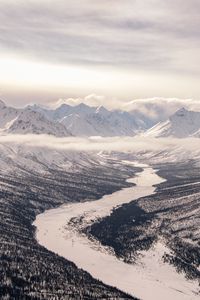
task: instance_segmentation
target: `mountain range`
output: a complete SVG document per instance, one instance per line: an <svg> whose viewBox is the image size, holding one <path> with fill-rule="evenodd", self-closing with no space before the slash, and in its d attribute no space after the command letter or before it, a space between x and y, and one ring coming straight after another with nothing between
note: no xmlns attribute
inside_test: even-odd
<svg viewBox="0 0 200 300"><path fill-rule="evenodd" d="M124 136L131 136L140 135L154 137L174 137L178 138L193 137L200 137L200 112L190 111L182 108L177 111L165 121L161 121L156 124L152 124L147 116L146 118L137 112L130 112L119 110L107 110L104 106L96 107L92 107L82 103L75 106L71 106L67 104L63 104L55 109L45 108L36 104L27 106L24 108L20 108L9 107L2 101L0 101L0 133L3 134L9 133L16 134L50 134L58 137L77 136L85 137L90 136L101 136L105 137Z"/></svg>

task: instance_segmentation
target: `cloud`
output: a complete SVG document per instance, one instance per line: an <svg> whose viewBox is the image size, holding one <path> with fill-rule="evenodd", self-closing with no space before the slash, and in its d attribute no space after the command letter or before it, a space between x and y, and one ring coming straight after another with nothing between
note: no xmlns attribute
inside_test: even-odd
<svg viewBox="0 0 200 300"><path fill-rule="evenodd" d="M77 64L100 64L123 65L145 69L154 68L156 63L156 68L175 69L181 69L187 71L190 65L198 72L198 66L193 65L193 58L191 55L189 63L185 60L188 51L198 50L199 40L199 29L200 22L196 15L199 4L193 0L188 5L188 0L176 1L166 1L165 5L162 0L147 0L141 1L129 0L114 2L116 1L81 1L75 0L65 1L61 0L56 3L52 1L0 1L0 17L1 21L0 32L1 51L14 51L19 54L45 61L66 64L70 63ZM184 44L189 40L189 48ZM197 57L195 54L195 63Z"/></svg>
<svg viewBox="0 0 200 300"><path fill-rule="evenodd" d="M81 103L83 103L89 106L97 107L100 106L104 106L108 109L117 109L122 108L123 104L119 99L111 97L107 97L102 95L92 94L91 94L84 97L74 98L69 98L63 99L61 97L58 101L54 102L54 101L49 103L49 106L55 109L56 108L63 104L67 104L73 106L75 106Z"/></svg>
<svg viewBox="0 0 200 300"><path fill-rule="evenodd" d="M200 20L197 12L200 6L197 0L179 0L175 1L149 0L140 1L136 0L109 0L105 1L89 0L82 1L78 0L58 0L55 6L55 1L21 0L1 0L0 5L0 52L2 60L9 61L14 57L22 67L15 68L9 64L0 70L0 84L4 91L3 95L25 103L28 99L43 95L44 103L52 95L63 98L73 96L77 98L87 94L100 93L112 97L123 97L127 99L133 97L152 97L158 95L165 97L200 97L199 78L200 72L199 68L200 60L199 50L200 46L199 32ZM30 67L23 69L23 61L29 61L37 66L34 75ZM42 74L38 75L43 64L47 70L48 75ZM66 75L62 74L58 65L66 68ZM29 89L28 93L24 91L26 83ZM38 83L38 77L42 77L41 84ZM84 72L76 71L84 67ZM5 81L5 71L9 75ZM59 88L57 80L61 76ZM86 72L92 69L91 75ZM71 72L75 75L70 78Z"/></svg>
<svg viewBox="0 0 200 300"><path fill-rule="evenodd" d="M25 149L30 148L44 148L42 149L48 148L54 150L62 151L93 152L104 151L109 152L113 151L137 153L138 152L152 151L171 150L181 147L187 151L191 151L192 150L200 152L199 148L200 144L200 138L188 138L184 139L168 138L160 138L160 139L145 137L109 137L107 138L101 137L79 138L75 137L59 138L47 135L34 135L30 134L24 135L7 135L1 136L0 145L7 145L15 149L16 146L21 146L25 148Z"/></svg>
<svg viewBox="0 0 200 300"><path fill-rule="evenodd" d="M0 138L0 148L1 154L0 159L0 163L2 167L2 172L16 172L16 166L25 167L33 171L41 172L46 171L45 165L50 167L51 169L55 167L60 169L69 170L77 165L86 166L91 166L92 160L98 164L105 159L105 155L111 154L113 158L116 158L116 162L120 163L125 156L131 160L142 160L149 164L160 163L170 163L180 161L196 160L196 163L200 164L200 138L195 138L179 139L165 138L161 139L141 137L122 137L104 138L100 137L84 138L57 138L52 136L42 135L7 135Z"/></svg>
<svg viewBox="0 0 200 300"><path fill-rule="evenodd" d="M173 114L179 109L183 107L189 110L200 111L200 102L199 100L189 99L167 98L151 98L149 99L136 99L132 101L128 102L124 104L124 109L131 111L134 113L138 113L151 119L156 122L162 120L166 120L169 116Z"/></svg>
<svg viewBox="0 0 200 300"><path fill-rule="evenodd" d="M102 105L111 110L115 109L119 109L131 112L131 113L136 114L137 117L146 117L154 123L162 120L166 120L169 116L173 114L179 109L183 107L189 110L200 111L200 100L190 99L166 98L156 97L152 98L140 99L135 99L131 101L125 101L115 98L100 95L92 94L82 98L74 98L60 99L57 101L48 104L53 108L58 108L61 104L65 103L73 106L77 105L81 103L85 103L86 105L93 106L97 107Z"/></svg>

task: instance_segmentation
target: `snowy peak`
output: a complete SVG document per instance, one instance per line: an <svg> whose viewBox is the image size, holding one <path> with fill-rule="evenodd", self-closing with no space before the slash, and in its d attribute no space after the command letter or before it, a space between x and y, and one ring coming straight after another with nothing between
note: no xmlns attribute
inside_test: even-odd
<svg viewBox="0 0 200 300"><path fill-rule="evenodd" d="M95 113L98 114L102 114L103 115L104 114L105 115L109 113L109 112L104 106L100 106L96 108Z"/></svg>
<svg viewBox="0 0 200 300"><path fill-rule="evenodd" d="M49 119L56 121L64 125L68 131L70 131L72 135L79 136L128 136L132 136L136 134L139 128L138 122L135 122L135 117L130 114L126 112L118 111L108 111L105 107L101 106L97 107L92 107L82 103L81 104L74 106L63 104L55 110L51 110L33 107L37 111L39 111Z"/></svg>
<svg viewBox="0 0 200 300"><path fill-rule="evenodd" d="M90 109L93 108L83 103L81 103L73 107L77 110L84 111L92 110Z"/></svg>
<svg viewBox="0 0 200 300"><path fill-rule="evenodd" d="M188 113L190 112L183 107L182 108L176 111L174 115L174 116L183 117Z"/></svg>
<svg viewBox="0 0 200 300"><path fill-rule="evenodd" d="M177 111L171 116L170 115L169 120L173 121L177 120L178 122L178 120L182 121L180 120L184 118L186 119L190 119L193 114L195 114L197 113L192 111L186 110L184 107L182 108Z"/></svg>
<svg viewBox="0 0 200 300"><path fill-rule="evenodd" d="M66 129L62 124L53 122L45 118L45 116L40 113L36 111L31 110L30 108L25 108L27 109L22 110L18 116L10 123L10 125L5 131L9 133L16 134L16 133L21 134L47 134L54 135L60 137L64 136L68 136L70 135Z"/></svg>
<svg viewBox="0 0 200 300"><path fill-rule="evenodd" d="M19 115L21 110L19 109L14 108L6 106L4 102L0 100L0 131L2 131L10 126L10 125L15 118Z"/></svg>
<svg viewBox="0 0 200 300"><path fill-rule="evenodd" d="M184 138L192 136L194 136L198 137L198 133L200 129L200 112L191 111L184 109L186 108L181 108L172 115L167 121L159 123L147 131L145 135L156 137L169 137Z"/></svg>
<svg viewBox="0 0 200 300"><path fill-rule="evenodd" d="M66 104L62 104L62 105L53 111L52 112L51 114L54 120L60 119L66 116L66 115L71 113L72 112L71 107L71 106Z"/></svg>

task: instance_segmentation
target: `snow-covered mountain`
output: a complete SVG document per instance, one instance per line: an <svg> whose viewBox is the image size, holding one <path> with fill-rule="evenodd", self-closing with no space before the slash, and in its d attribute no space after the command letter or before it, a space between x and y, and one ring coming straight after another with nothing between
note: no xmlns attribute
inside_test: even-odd
<svg viewBox="0 0 200 300"><path fill-rule="evenodd" d="M27 109L21 111L19 115L15 118L10 126L7 130L8 133L16 133L25 134L29 133L34 134L47 134L54 135L60 137L69 136L71 135L63 125L57 122L51 122L53 121L47 119L44 115L40 113L27 108Z"/></svg>
<svg viewBox="0 0 200 300"><path fill-rule="evenodd" d="M196 137L200 137L200 112L191 111L184 109L186 108L181 108L166 121L164 122L160 122L148 130L146 131L145 136L158 137L169 137L184 138L193 136Z"/></svg>
<svg viewBox="0 0 200 300"><path fill-rule="evenodd" d="M44 114L48 119L59 122L64 125L67 129L72 135L81 136L134 136L140 130L144 129L144 123L138 119L134 116L127 112L118 110L110 111L102 106L98 107L91 107L82 103L76 106L72 106L64 104L54 110L45 109L35 105L30 108Z"/></svg>
<svg viewBox="0 0 200 300"><path fill-rule="evenodd" d="M0 100L0 128L3 129L8 129L13 120L19 115L21 110L11 107L6 106L4 102Z"/></svg>
<svg viewBox="0 0 200 300"><path fill-rule="evenodd" d="M105 136L134 136L139 129L137 124L134 119L130 117L128 113L122 112L109 112L102 108L98 108L95 112L87 115L77 114L71 114L63 118L61 121L72 134L82 136L94 135Z"/></svg>
<svg viewBox="0 0 200 300"><path fill-rule="evenodd" d="M21 134L48 134L58 136L58 137L69 136L71 135L67 130L64 125L58 122L47 119L42 113L35 111L28 107L24 109L19 109L8 107L1 101L0 104L0 132L6 134L4 133Z"/></svg>

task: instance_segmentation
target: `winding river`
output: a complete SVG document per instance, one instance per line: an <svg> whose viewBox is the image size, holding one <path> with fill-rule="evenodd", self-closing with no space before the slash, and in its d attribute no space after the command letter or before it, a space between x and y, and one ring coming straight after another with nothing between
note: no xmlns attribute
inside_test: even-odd
<svg viewBox="0 0 200 300"><path fill-rule="evenodd" d="M84 269L94 277L109 285L113 286L141 299L148 300L162 300L174 299L178 300L191 299L199 299L197 282L186 280L183 274L178 274L172 266L167 264L163 263L162 258L163 253L170 252L161 239L150 251L142 251L137 263L133 265L124 263L123 261L116 258L110 250L100 245L95 241L91 241L84 235L79 233L78 229L80 225L74 226L72 220L81 219L81 228L93 223L97 219L110 215L113 209L123 204L154 193L157 185L165 180L156 174L156 170L147 165L131 162L124 161L124 163L132 164L138 167L142 167L143 171L139 173L133 178L128 179L129 182L137 184L135 186L123 189L110 195L106 195L99 200L91 201L80 203L72 203L63 205L58 208L48 210L37 216L34 224L37 228L36 235L39 244L73 262L80 268Z"/></svg>

